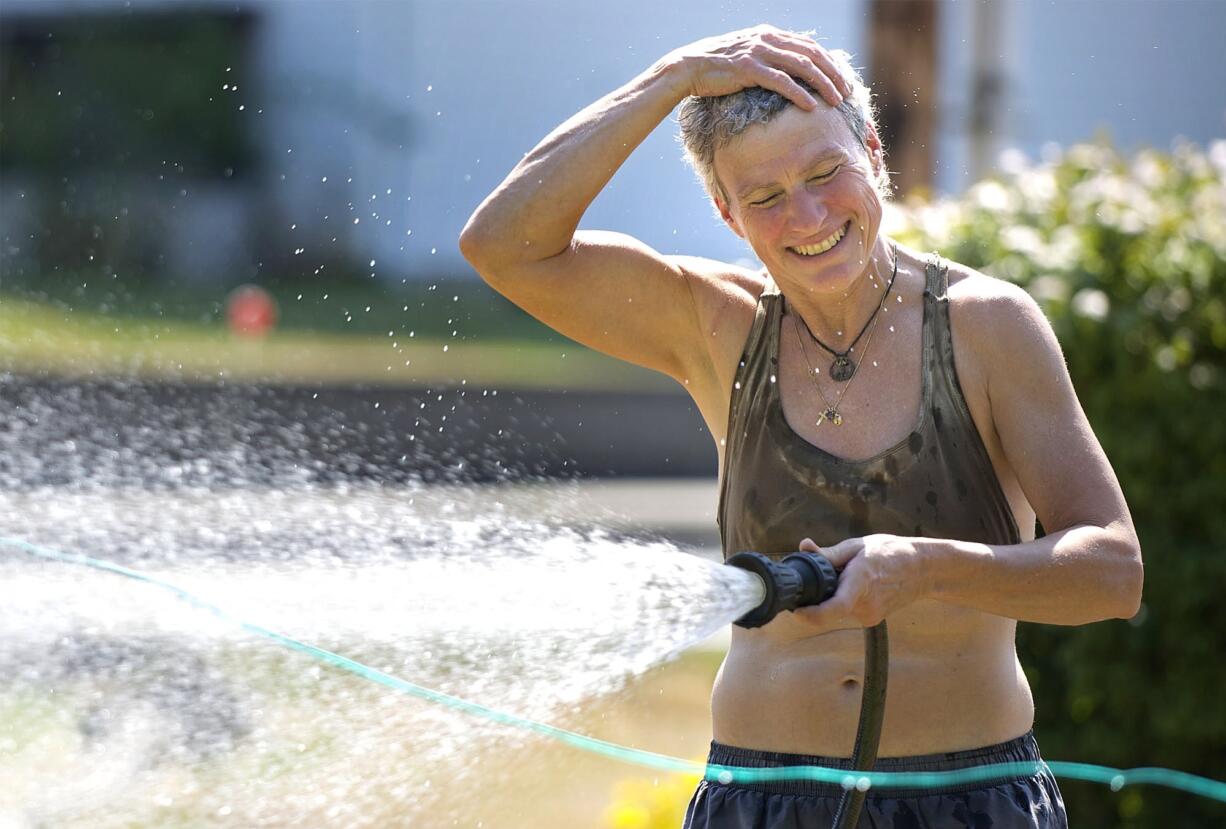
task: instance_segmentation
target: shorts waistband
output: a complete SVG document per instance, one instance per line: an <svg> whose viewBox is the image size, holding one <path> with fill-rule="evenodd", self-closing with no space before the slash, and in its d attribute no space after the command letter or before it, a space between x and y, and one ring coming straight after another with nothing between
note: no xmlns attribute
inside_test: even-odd
<svg viewBox="0 0 1226 829"><path fill-rule="evenodd" d="M885 772L938 772L959 770L1002 763L1029 762L1040 764L1039 772L1050 773L1042 760L1033 729L1018 737L998 744L959 751L910 756L878 758L872 771ZM707 761L709 765L760 769L796 766L819 766L844 770L851 769L851 758L844 758L765 751L726 745L712 741ZM867 797L885 797L892 798L954 793L989 787L1034 775L1013 773L967 782L914 789L889 788L869 790ZM781 794L841 795L843 790L840 784L809 780L786 780L729 784L736 787Z"/></svg>

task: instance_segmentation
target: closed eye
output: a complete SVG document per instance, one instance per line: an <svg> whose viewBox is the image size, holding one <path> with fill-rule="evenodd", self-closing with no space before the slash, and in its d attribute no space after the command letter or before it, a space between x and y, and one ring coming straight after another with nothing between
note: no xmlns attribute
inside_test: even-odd
<svg viewBox="0 0 1226 829"><path fill-rule="evenodd" d="M809 179L810 182L827 180L835 175L840 169L842 165L838 165L827 172L819 174Z"/></svg>
<svg viewBox="0 0 1226 829"><path fill-rule="evenodd" d="M830 179L841 169L841 165L837 165L828 171L809 178L808 182L822 182ZM751 202L750 206L765 206L777 199L780 194L776 193L763 199Z"/></svg>

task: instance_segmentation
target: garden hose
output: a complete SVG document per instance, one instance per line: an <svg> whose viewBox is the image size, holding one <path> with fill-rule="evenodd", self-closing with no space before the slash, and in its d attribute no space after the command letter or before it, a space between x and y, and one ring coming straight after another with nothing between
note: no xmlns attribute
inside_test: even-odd
<svg viewBox="0 0 1226 829"><path fill-rule="evenodd" d="M764 597L761 603L734 622L739 626L749 628L762 626L770 621L780 612L819 604L834 595L839 575L829 560L814 553L800 552L789 555L777 563L760 553L742 552L729 558L725 564L747 570L760 577L764 587ZM859 723L851 760L851 771L871 771L876 762L882 728L888 676L888 640L886 622L865 629L865 670ZM866 796L867 786L853 785L845 788L833 822L834 829L851 829L858 822Z"/></svg>
<svg viewBox="0 0 1226 829"><path fill-rule="evenodd" d="M797 780L839 784L846 789L923 788L965 784L995 779L1004 774L1033 774L1043 766L1058 777L1100 783L1117 792L1130 785L1161 785L1226 804L1226 782L1171 769L1150 767L1126 769L1072 762L1009 762L941 772L861 772L857 775L844 770L813 766L770 768L733 767L700 763L601 740L421 686L357 661L233 615L209 601L169 581L105 560L36 545L18 538L0 537L0 548L11 548L45 560L80 566L121 576L166 591L193 607L227 621L250 634L328 666L401 693L495 723L535 733L588 752L658 771L693 774L724 783L740 782L750 784ZM865 714L884 699L884 681L876 694L865 694L859 739L868 745L871 729L864 724ZM873 668L886 655L883 649L868 653L866 677L885 674ZM877 627L865 632L874 635Z"/></svg>

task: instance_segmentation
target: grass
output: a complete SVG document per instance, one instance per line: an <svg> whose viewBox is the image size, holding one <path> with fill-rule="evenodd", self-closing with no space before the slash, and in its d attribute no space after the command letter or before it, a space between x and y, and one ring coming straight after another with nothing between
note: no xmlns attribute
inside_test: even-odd
<svg viewBox="0 0 1226 829"><path fill-rule="evenodd" d="M205 313L199 320L187 319L185 310L158 315L148 302L124 306L122 313L107 305L85 302L83 308L50 297L0 293L0 372L76 377L114 376L184 381L360 384L404 386L473 385L494 387L614 390L675 389L675 384L663 376L608 357L549 333L533 332L533 337L466 335L473 313L462 321L458 311L416 315L432 322L417 330L412 313L401 312L395 324L387 323L387 308L350 329L327 326L314 327L312 314L292 312L298 303L283 303L282 325L260 340L234 336L220 321ZM354 296L340 304L354 320L363 319L365 306L350 305ZM491 330L512 335L524 329L522 320L505 330L495 326ZM440 302L420 300L419 311L432 303L447 305L448 296ZM132 315L143 307L151 316ZM485 309L485 318L502 313ZM449 302L458 309L459 298Z"/></svg>

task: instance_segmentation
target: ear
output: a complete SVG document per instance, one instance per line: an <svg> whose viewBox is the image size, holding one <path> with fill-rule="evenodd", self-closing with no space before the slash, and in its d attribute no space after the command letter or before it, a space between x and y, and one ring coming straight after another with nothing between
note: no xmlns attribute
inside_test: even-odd
<svg viewBox="0 0 1226 829"><path fill-rule="evenodd" d="M731 230L739 237L744 239L745 235L736 217L732 215L725 200L720 196L715 196L714 201L721 217Z"/></svg>
<svg viewBox="0 0 1226 829"><path fill-rule="evenodd" d="M883 147L879 136L875 128L871 123L866 123L866 129L865 144L868 154L872 171L875 177L881 177L884 167Z"/></svg>

